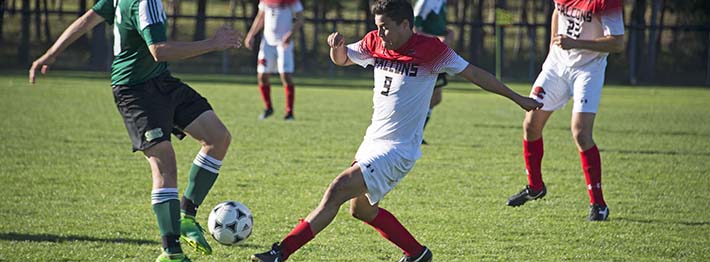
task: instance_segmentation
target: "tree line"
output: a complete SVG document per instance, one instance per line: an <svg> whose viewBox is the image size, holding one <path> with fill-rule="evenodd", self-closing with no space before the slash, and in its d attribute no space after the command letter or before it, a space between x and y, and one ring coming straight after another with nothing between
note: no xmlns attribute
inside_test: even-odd
<svg viewBox="0 0 710 262"><path fill-rule="evenodd" d="M710 1L705 0L669 1L665 0L624 0L627 51L616 58L610 57L610 69L619 68L609 78L633 84L672 81L673 76L663 75L672 67L692 76L699 83L710 85ZM496 10L504 10L513 17L513 24L503 27L505 76L520 79L529 78L535 74L546 54L550 36L550 16L554 8L552 0L447 0L449 27L455 32L456 38L452 47L473 63L489 69L493 68ZM0 0L0 40L4 46L17 45L16 64L21 65L30 64L30 54L34 49L47 47L65 28L55 26L55 21L71 20L91 7L98 0ZM297 38L297 60L309 68L323 66L323 61L311 59L327 52L321 40L333 29L349 31L353 40L374 28L369 10L372 0L341 1L337 0L301 0L305 9L306 23ZM228 22L243 30L247 30L257 11L258 0L163 0L164 6L169 19L169 39L196 40L205 39L209 25ZM90 53L87 63L98 68L106 68L110 57L109 40L111 36L104 26L95 27L90 38L85 37L80 40ZM19 35L8 39L7 35Z"/></svg>

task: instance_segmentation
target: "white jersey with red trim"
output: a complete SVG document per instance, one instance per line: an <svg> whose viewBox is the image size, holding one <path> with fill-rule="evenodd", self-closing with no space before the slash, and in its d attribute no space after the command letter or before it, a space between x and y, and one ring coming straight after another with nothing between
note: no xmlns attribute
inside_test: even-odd
<svg viewBox="0 0 710 262"><path fill-rule="evenodd" d="M421 157L420 143L422 139L423 127L436 79L439 73L458 74L468 66L468 62L436 38L413 34L408 41L396 50L386 50L376 30L368 33L362 40L347 46L347 54L350 60L359 65L366 67L370 65L374 66L373 111L371 123L366 132L365 140L383 142L400 148L404 158L414 160Z"/></svg>
<svg viewBox="0 0 710 262"><path fill-rule="evenodd" d="M624 35L624 27L620 0L554 0L556 10L558 14L558 29L556 34L560 35L564 35L570 38L584 40L591 40L608 35ZM554 59L557 62L570 67L576 67L584 65L598 58L606 58L608 53L582 49L576 49L564 50L558 46L552 45L548 58Z"/></svg>
<svg viewBox="0 0 710 262"><path fill-rule="evenodd" d="M264 25L263 36L269 45L275 46L280 44L285 34L291 31L295 14L303 11L304 10L303 6L299 0L261 0L258 6L259 10L264 11Z"/></svg>

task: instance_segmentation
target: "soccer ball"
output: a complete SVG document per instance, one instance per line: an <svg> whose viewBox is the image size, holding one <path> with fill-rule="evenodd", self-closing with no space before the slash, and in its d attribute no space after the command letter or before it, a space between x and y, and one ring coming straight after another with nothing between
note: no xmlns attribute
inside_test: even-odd
<svg viewBox="0 0 710 262"><path fill-rule="evenodd" d="M208 228L210 233L217 242L226 245L232 245L240 243L247 239L251 234L253 226L253 218L249 209L241 203L236 201L225 201L216 205L211 211L208 218Z"/></svg>

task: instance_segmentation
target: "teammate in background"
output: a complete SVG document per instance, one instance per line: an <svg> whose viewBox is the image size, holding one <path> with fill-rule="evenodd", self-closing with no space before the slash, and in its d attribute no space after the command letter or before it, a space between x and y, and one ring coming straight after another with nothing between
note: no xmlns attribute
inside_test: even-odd
<svg viewBox="0 0 710 262"><path fill-rule="evenodd" d="M171 42L166 39L166 17L160 0L99 0L93 7L69 26L46 53L34 61L29 71L29 81L34 84L38 68L43 75L64 49L95 26L104 21L114 26L114 57L111 75L111 84L117 108L123 119L132 143L133 151L142 151L151 166L153 182L151 200L162 240L163 251L155 261L190 261L184 254L179 240L182 239L202 253L209 254L213 251L203 236L202 228L194 219L198 208L217 179L219 170L230 143L231 135L212 109L207 100L190 87L171 75L165 62L184 59L214 51L241 47L241 36L239 32L223 27L217 30L212 38L194 42ZM180 203L178 196L176 156L171 142L171 133L181 140L187 133L203 145L194 160L189 173L189 179Z"/></svg>
<svg viewBox="0 0 710 262"><path fill-rule="evenodd" d="M421 142L424 122L432 93L431 89L439 73L457 74L488 91L507 97L527 111L539 108L542 104L514 92L488 73L470 64L437 39L413 33L412 29L414 18L411 4L406 0L380 0L373 5L372 10L377 30L368 33L361 41L345 46L343 36L337 32L331 34L328 38L331 60L337 65L343 66L357 64L364 67L374 65L373 116L363 141L356 154L353 164L336 177L327 189L319 205L279 243L275 243L269 251L251 256L253 261L284 261L332 222L342 204L350 200L350 213L356 218L371 226L404 251L405 255L400 261L432 261L432 252L418 242L392 214L379 206L380 200L398 184L414 166L415 161L421 157Z"/></svg>
<svg viewBox="0 0 710 262"><path fill-rule="evenodd" d="M446 0L418 0L414 6L414 32L422 35L435 37L449 46L453 40L453 32L446 28L447 23L446 16ZM424 126L426 127L430 119L433 108L440 104L442 100L443 87L447 85L446 73L441 73L438 76L434 86L433 92ZM427 144L427 142L422 138L422 144Z"/></svg>
<svg viewBox="0 0 710 262"><path fill-rule="evenodd" d="M532 88L530 96L545 104L541 110L528 112L523 123L524 138L523 145L525 163L527 172L528 184L521 192L510 197L506 203L510 206L521 206L527 201L543 198L548 190L542 180L541 163L543 156L543 146L542 131L548 119L554 111L562 108L571 97L573 101L571 127L572 135L579 151L583 170L590 199L589 221L602 221L608 218L609 210L603 196L601 184L601 160L599 151L592 137L593 125L600 101L608 53L623 51L624 27L620 0L555 0L556 9L552 15L551 29L553 33L550 50L542 69Z"/></svg>
<svg viewBox="0 0 710 262"><path fill-rule="evenodd" d="M246 48L250 49L254 48L254 36L263 28L263 35L258 56L257 74L260 93L265 106L264 112L258 118L264 120L273 114L273 108L270 95L271 87L269 79L269 75L273 73L279 73L281 81L284 87L286 102L286 110L284 120L294 120L293 107L294 107L295 87L292 76L294 71L294 59L292 37L294 32L298 31L303 24L303 6L299 0L260 0L258 13L244 41Z"/></svg>

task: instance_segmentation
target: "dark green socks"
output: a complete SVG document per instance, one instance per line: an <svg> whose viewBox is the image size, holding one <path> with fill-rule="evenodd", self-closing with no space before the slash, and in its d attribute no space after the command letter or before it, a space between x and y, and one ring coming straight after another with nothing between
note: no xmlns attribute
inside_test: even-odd
<svg viewBox="0 0 710 262"><path fill-rule="evenodd" d="M223 162L201 152L199 152L195 158L189 173L189 180L182 199L181 208L181 212L186 216L195 216L199 205L203 202L206 196L214 184L218 176L219 170Z"/></svg>

